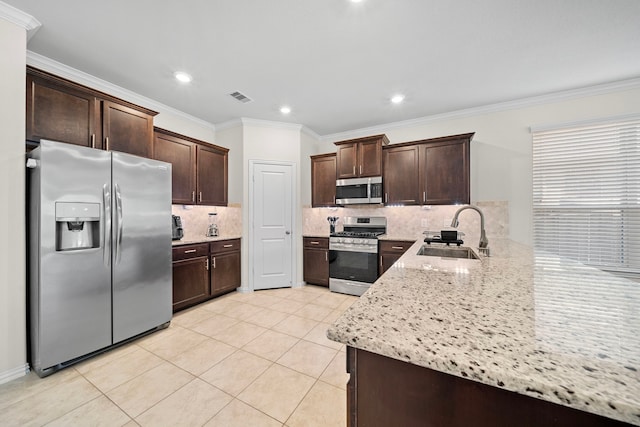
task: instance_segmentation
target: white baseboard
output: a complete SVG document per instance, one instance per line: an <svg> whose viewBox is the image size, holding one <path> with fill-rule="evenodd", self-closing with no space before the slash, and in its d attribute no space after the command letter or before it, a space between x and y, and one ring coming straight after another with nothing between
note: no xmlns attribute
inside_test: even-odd
<svg viewBox="0 0 640 427"><path fill-rule="evenodd" d="M0 372L0 385L26 375L30 372L29 364L25 363L24 365L2 372Z"/></svg>

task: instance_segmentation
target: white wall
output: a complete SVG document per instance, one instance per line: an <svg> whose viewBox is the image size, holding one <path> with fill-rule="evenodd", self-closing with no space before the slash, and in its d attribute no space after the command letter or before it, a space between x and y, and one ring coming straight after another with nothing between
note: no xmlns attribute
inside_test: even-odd
<svg viewBox="0 0 640 427"><path fill-rule="evenodd" d="M0 108L0 201L0 267L0 384L25 374L27 368L26 341L26 297L25 256L25 102L26 30L5 20L0 18Z"/></svg>
<svg viewBox="0 0 640 427"><path fill-rule="evenodd" d="M240 121L237 126L217 131L215 144L230 149L228 163L229 168L228 179L228 199L230 205L241 204L243 199L243 175L244 171L243 164L243 130Z"/></svg>
<svg viewBox="0 0 640 427"><path fill-rule="evenodd" d="M509 201L510 237L514 240L528 244L532 244L532 181L531 126L602 118L640 112L640 87L598 95L584 96L568 100L548 102L541 105L515 108L504 111L478 113L458 118L442 119L426 119L421 123L391 124L387 127L379 126L374 129L355 131L346 138L344 134L326 140L319 152L335 152L334 141L385 132L392 144L409 141L462 133L475 132L475 136L471 144L471 203L478 201Z"/></svg>
<svg viewBox="0 0 640 427"><path fill-rule="evenodd" d="M295 228L293 235L297 237L296 242L296 277L294 277L294 284L302 284L302 207L300 203L302 191L308 190L301 188L301 161L300 132L301 126L297 125L279 124L278 123L243 119L243 154L245 170L243 174L244 187L243 206L243 246L242 258L243 276L248 278L242 282L248 284L249 270L249 229L250 221L248 185L250 172L249 165L249 160L268 160L290 162L296 164L295 189Z"/></svg>

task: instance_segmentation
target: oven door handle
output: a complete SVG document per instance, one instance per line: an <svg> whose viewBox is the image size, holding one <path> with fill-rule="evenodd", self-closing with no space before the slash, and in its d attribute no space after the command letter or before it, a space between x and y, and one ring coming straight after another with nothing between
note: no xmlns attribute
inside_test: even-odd
<svg viewBox="0 0 640 427"><path fill-rule="evenodd" d="M336 247L335 245L330 244L329 249L331 250L329 251L348 252L376 254L378 254L377 245L368 247L358 246L354 246L350 247L341 245Z"/></svg>

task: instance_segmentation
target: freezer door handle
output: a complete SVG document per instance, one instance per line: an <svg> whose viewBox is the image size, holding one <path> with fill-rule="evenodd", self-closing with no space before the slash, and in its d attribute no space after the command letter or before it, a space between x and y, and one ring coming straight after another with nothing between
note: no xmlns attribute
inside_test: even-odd
<svg viewBox="0 0 640 427"><path fill-rule="evenodd" d="M111 233L111 199L110 186L106 182L103 186L103 202L104 212L103 233L104 237L103 252L103 259L104 265L108 267L111 261L111 242L112 238Z"/></svg>
<svg viewBox="0 0 640 427"><path fill-rule="evenodd" d="M119 264L121 257L121 252L122 238L123 228L122 201L120 187L117 183L114 185L115 195L115 204L117 228L117 233L115 241L115 260L114 264Z"/></svg>

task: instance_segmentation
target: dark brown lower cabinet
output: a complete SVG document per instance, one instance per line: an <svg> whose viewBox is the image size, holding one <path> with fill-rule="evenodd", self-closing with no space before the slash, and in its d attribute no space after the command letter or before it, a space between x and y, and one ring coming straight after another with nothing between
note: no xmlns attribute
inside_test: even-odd
<svg viewBox="0 0 640 427"><path fill-rule="evenodd" d="M350 378L347 388L347 426L352 427L362 426L376 427L401 426L406 427L485 427L530 427L575 426L588 427L613 426L620 427L628 424L484 384L415 365L351 347L347 347L347 368Z"/></svg>
<svg viewBox="0 0 640 427"><path fill-rule="evenodd" d="M194 305L236 289L241 286L241 260L240 239L228 239L209 243L175 246L173 250L173 311L175 312Z"/></svg>
<svg viewBox="0 0 640 427"><path fill-rule="evenodd" d="M303 279L306 283L328 287L329 285L329 273L328 250L329 243L327 238L319 238L303 237Z"/></svg>
<svg viewBox="0 0 640 427"><path fill-rule="evenodd" d="M240 239L235 239L216 242L211 243L211 295L215 296L235 290L241 283L241 262Z"/></svg>
<svg viewBox="0 0 640 427"><path fill-rule="evenodd" d="M391 267L413 244L414 242L406 241L379 240L379 267L378 265L379 275L381 275Z"/></svg>
<svg viewBox="0 0 640 427"><path fill-rule="evenodd" d="M209 264L208 256L209 254L209 245L207 243L179 246L172 248L173 260L173 310L174 312L206 300L210 295Z"/></svg>

